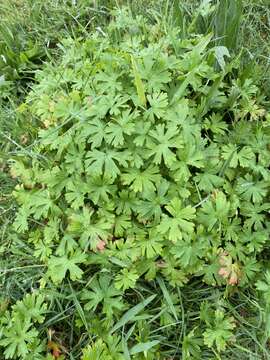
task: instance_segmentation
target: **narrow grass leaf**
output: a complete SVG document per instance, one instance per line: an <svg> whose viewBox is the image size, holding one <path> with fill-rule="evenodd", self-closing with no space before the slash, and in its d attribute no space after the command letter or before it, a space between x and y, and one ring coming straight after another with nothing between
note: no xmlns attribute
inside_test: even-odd
<svg viewBox="0 0 270 360"><path fill-rule="evenodd" d="M230 0L224 0L220 1L214 18L215 34L218 39L218 45L226 46L230 50L235 51L236 49L240 26L241 22L242 12L242 0L236 0L232 1Z"/></svg>
<svg viewBox="0 0 270 360"><path fill-rule="evenodd" d="M129 351L127 344L127 342L125 341L123 341L123 345L122 346L125 360L129 360L131 359Z"/></svg>
<svg viewBox="0 0 270 360"><path fill-rule="evenodd" d="M118 329L122 327L130 321L134 320L134 319L138 313L144 309L150 302L152 302L156 295L153 295L144 300L140 303L133 307L124 314L121 318L115 325L110 332L110 335Z"/></svg>
<svg viewBox="0 0 270 360"><path fill-rule="evenodd" d="M144 86L143 82L139 73L138 70L136 62L133 56L131 56L131 60L132 64L133 73L135 80L135 85L136 87L139 100L142 106L146 106L146 100Z"/></svg>
<svg viewBox="0 0 270 360"><path fill-rule="evenodd" d="M157 280L166 301L170 310L174 316L177 321L178 321L178 319L176 311L172 300L170 295L162 278L158 277Z"/></svg>
<svg viewBox="0 0 270 360"><path fill-rule="evenodd" d="M125 340L128 341L128 340L132 334L135 328L136 324L133 324L127 333L125 337Z"/></svg>
<svg viewBox="0 0 270 360"><path fill-rule="evenodd" d="M72 296L73 301L76 309L84 325L88 332L88 324L83 310L78 300L75 292L72 287L70 283L69 284Z"/></svg>
<svg viewBox="0 0 270 360"><path fill-rule="evenodd" d="M143 343L140 343L136 345L131 348L130 353L132 355L143 352L146 352L158 344L159 344L160 341L156 340L152 341Z"/></svg>

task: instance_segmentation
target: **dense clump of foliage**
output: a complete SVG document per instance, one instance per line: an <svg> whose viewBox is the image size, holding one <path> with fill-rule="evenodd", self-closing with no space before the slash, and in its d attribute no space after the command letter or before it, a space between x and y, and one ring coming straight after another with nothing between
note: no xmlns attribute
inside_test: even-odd
<svg viewBox="0 0 270 360"><path fill-rule="evenodd" d="M256 281L268 251L269 223L270 140L269 119L263 107L258 89L251 79L238 76L238 60L229 62L230 54L224 46L215 46L211 35L181 39L180 30L168 31L139 17L133 18L122 9L104 32L98 31L86 40L66 40L61 46L62 56L56 65L47 65L37 76L37 82L19 112L39 123L38 139L12 164L11 175L20 180L14 193L19 206L14 226L18 243L23 240L46 271L38 280L40 287L13 306L1 320L1 341L5 358L45 359L46 345L37 335L50 325L46 318L55 289L69 289L68 297L75 301L76 339L86 332L81 344L83 354L76 350L81 359L165 359L178 353L165 339L174 338L182 306L181 297L174 295L186 284L197 280L210 286L226 286L229 293ZM200 311L201 327L197 328L192 320L182 334L183 338L181 353L184 359L208 358L225 350L227 342L233 342L234 318L226 314L221 301L214 305L203 302ZM67 345L50 341L48 359L64 357ZM260 280L257 288L267 292L268 285ZM145 309L153 305L155 310L147 313ZM150 294L163 293L162 299Z"/></svg>

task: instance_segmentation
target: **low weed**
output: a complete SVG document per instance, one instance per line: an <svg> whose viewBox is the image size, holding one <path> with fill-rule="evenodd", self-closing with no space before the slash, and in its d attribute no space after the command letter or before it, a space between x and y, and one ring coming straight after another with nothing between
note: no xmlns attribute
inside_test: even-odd
<svg viewBox="0 0 270 360"><path fill-rule="evenodd" d="M1 94L0 211L1 216L0 273L0 354L7 359L78 359L82 360L161 359L269 359L269 261L269 123L267 91L267 77L262 74L268 63L267 31L269 10L265 1L184 2L154 1L145 6L143 1L27 1L2 3L0 83Z"/></svg>

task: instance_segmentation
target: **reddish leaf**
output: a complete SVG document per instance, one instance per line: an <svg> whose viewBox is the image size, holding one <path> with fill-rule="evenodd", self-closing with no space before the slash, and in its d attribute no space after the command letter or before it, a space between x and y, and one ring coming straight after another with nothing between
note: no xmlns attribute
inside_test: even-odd
<svg viewBox="0 0 270 360"><path fill-rule="evenodd" d="M55 359L59 358L61 354L60 345L52 341L48 341L48 345L47 346L48 348L51 352Z"/></svg>
<svg viewBox="0 0 270 360"><path fill-rule="evenodd" d="M98 249L96 250L101 252L104 251L106 246L106 242L102 240L100 240L97 245L96 249Z"/></svg>

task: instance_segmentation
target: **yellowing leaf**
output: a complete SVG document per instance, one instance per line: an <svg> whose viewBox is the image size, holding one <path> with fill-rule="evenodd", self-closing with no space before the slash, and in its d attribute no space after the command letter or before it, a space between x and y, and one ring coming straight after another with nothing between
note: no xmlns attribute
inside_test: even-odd
<svg viewBox="0 0 270 360"><path fill-rule="evenodd" d="M141 105L145 107L146 105L146 99L145 94L144 85L139 72L138 71L137 65L135 60L133 56L131 56L131 60L132 64L133 73L135 80L135 85L137 90L137 94L139 98Z"/></svg>

